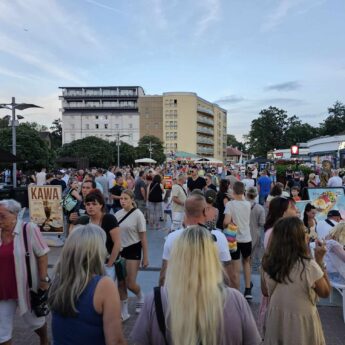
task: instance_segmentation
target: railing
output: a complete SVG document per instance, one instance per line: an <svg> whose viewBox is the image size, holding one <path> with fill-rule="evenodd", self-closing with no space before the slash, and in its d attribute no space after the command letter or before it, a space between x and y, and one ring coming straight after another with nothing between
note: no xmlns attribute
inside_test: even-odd
<svg viewBox="0 0 345 345"><path fill-rule="evenodd" d="M103 90L101 91L92 91L94 92L86 91L63 91L62 93L63 97L115 97L134 97L138 96L138 92L127 92L111 91Z"/></svg>
<svg viewBox="0 0 345 345"><path fill-rule="evenodd" d="M71 109L76 108L74 109L80 108L84 109L97 108L109 108L128 109L137 109L137 103L134 103L130 105L122 105L121 103L113 104L115 105L105 104L101 104L103 103L97 104L84 104L86 103L71 104L64 102L62 105L63 109Z"/></svg>
<svg viewBox="0 0 345 345"><path fill-rule="evenodd" d="M197 137L197 143L204 144L209 144L214 145L214 141L212 139L200 137Z"/></svg>
<svg viewBox="0 0 345 345"><path fill-rule="evenodd" d="M202 116L198 116L197 119L197 121L201 123L205 123L210 125L214 125L214 121L206 117Z"/></svg>
<svg viewBox="0 0 345 345"><path fill-rule="evenodd" d="M214 114L214 112L212 110L205 108L201 106L197 106L197 111L205 113L213 116Z"/></svg>
<svg viewBox="0 0 345 345"><path fill-rule="evenodd" d="M209 129L209 128L197 126L197 131L201 133L212 135L213 135L213 130Z"/></svg>

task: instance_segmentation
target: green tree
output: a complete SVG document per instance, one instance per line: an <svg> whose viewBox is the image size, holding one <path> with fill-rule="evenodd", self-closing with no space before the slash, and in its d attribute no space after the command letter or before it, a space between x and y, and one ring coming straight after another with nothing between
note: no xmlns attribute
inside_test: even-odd
<svg viewBox="0 0 345 345"><path fill-rule="evenodd" d="M328 108L328 110L329 116L325 119L323 123L320 124L321 130L320 128L321 135L330 135L330 136L338 134L343 133L345 129L345 104L341 103L340 101L336 101L333 107Z"/></svg>
<svg viewBox="0 0 345 345"><path fill-rule="evenodd" d="M89 166L103 167L107 167L114 161L113 152L111 144L108 141L92 136L77 140L76 140L62 146L58 151L58 155L60 158L64 157L87 158L89 161Z"/></svg>
<svg viewBox="0 0 345 345"><path fill-rule="evenodd" d="M261 111L258 118L253 120L251 123L251 129L247 137L250 152L257 156L266 156L267 152L275 148L286 148L285 136L284 136L289 127L288 115L285 110L274 107L270 107Z"/></svg>
<svg viewBox="0 0 345 345"><path fill-rule="evenodd" d="M42 167L49 167L51 158L51 152L47 145L45 141L40 138L39 132L34 129L30 124L24 123L19 125L16 129L17 139L17 143L16 147L17 155L21 160L18 164L18 168L26 171L38 169ZM0 128L0 147L6 150L11 150L12 138L11 128L9 127L7 128Z"/></svg>
<svg viewBox="0 0 345 345"><path fill-rule="evenodd" d="M237 147L238 149L242 151L246 151L246 148L244 143L237 141L235 135L231 134L227 134L227 146Z"/></svg>
<svg viewBox="0 0 345 345"><path fill-rule="evenodd" d="M136 147L137 157L138 158L146 158L150 157L149 147L151 142L152 150L152 159L156 160L158 164L160 164L164 162L166 158L165 153L164 155L164 150L162 141L158 138L154 136L145 136L140 139L138 143L138 147Z"/></svg>
<svg viewBox="0 0 345 345"><path fill-rule="evenodd" d="M56 150L62 146L62 120L59 118L53 121L51 126L50 127L51 133L52 149L55 150Z"/></svg>
<svg viewBox="0 0 345 345"><path fill-rule="evenodd" d="M274 107L270 107L261 111L259 117L251 122L251 129L249 133L246 137L249 147L249 151L256 156L266 156L267 152L274 149L279 149L288 148L293 145L298 143L305 142L319 135L319 129L312 126L306 123L302 123L296 115L289 117L285 110Z"/></svg>
<svg viewBox="0 0 345 345"><path fill-rule="evenodd" d="M136 158L136 148L133 146L127 143L120 141L120 146L119 150L120 154L120 165L133 165ZM117 145L116 141L110 143L112 147L113 157L114 157L114 161L117 165Z"/></svg>
<svg viewBox="0 0 345 345"><path fill-rule="evenodd" d="M44 125L41 125L36 122L25 122L24 124L33 129L37 131L38 132L47 131L48 129L48 127Z"/></svg>

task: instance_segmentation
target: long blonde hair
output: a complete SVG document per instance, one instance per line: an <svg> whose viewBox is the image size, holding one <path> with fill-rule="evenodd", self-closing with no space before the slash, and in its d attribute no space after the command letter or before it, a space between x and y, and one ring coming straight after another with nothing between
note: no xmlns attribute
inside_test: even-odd
<svg viewBox="0 0 345 345"><path fill-rule="evenodd" d="M329 236L331 238L332 238L338 242L342 245L345 246L345 223L339 223L330 231Z"/></svg>
<svg viewBox="0 0 345 345"><path fill-rule="evenodd" d="M225 297L225 290L223 287L223 271L215 243L209 231L203 227L196 225L186 229L178 240L174 244L168 266L165 285L167 290L168 300L168 309L167 318L170 329L174 345L187 345L200 343L210 345L214 345L219 343L219 339L223 329L223 313Z"/></svg>
<svg viewBox="0 0 345 345"><path fill-rule="evenodd" d="M103 275L105 258L107 253L105 248L106 236L104 230L97 225L91 223L86 225L76 227L69 236L60 255L58 262L56 266L54 276L50 290L48 302L52 310L57 312L64 316L76 316L78 312L76 307L76 303L82 293L94 275Z"/></svg>

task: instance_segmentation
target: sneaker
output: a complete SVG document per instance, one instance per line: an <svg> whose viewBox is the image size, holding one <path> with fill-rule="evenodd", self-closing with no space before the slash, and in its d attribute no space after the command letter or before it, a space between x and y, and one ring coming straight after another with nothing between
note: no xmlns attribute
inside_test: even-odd
<svg viewBox="0 0 345 345"><path fill-rule="evenodd" d="M122 321L123 322L127 321L130 317L131 315L129 313L125 314L121 313L121 317Z"/></svg>
<svg viewBox="0 0 345 345"><path fill-rule="evenodd" d="M250 288L245 288L244 295L244 296L247 300L251 300L253 298L251 290L253 286L253 283L251 282Z"/></svg>
<svg viewBox="0 0 345 345"><path fill-rule="evenodd" d="M144 296L142 292L142 296L141 298L137 300L136 305L136 314L139 314L140 313L142 308L144 304Z"/></svg>

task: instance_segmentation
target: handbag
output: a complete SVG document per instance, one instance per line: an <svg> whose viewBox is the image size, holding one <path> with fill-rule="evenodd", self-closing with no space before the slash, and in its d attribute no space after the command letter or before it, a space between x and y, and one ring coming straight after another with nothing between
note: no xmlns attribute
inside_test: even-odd
<svg viewBox="0 0 345 345"><path fill-rule="evenodd" d="M27 273L28 283L30 294L30 300L31 308L37 317L40 317L48 315L50 311L47 304L48 296L49 289L45 290L38 289L37 293L32 290L32 279L30 261L30 252L28 248L27 229L27 223L25 223L23 231L24 238L25 254L25 258Z"/></svg>
<svg viewBox="0 0 345 345"><path fill-rule="evenodd" d="M70 190L63 198L61 203L64 210L68 212L72 211L75 206L76 206L78 202L71 194L72 189L70 189Z"/></svg>
<svg viewBox="0 0 345 345"><path fill-rule="evenodd" d="M126 266L126 260L123 258L119 256L114 263L115 267L116 276L119 281L123 281L127 275ZM134 206L119 222L118 220L118 225L119 225L132 213L137 209Z"/></svg>

